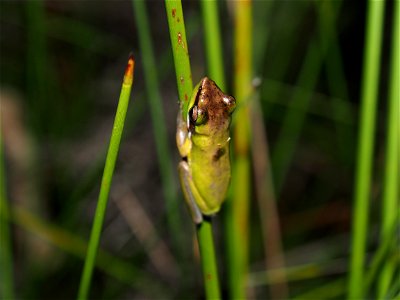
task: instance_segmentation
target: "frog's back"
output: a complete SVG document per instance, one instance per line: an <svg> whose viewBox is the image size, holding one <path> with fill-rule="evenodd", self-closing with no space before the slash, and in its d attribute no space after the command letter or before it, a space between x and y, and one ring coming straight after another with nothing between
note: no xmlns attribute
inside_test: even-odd
<svg viewBox="0 0 400 300"><path fill-rule="evenodd" d="M193 137L193 142L198 145L193 148L190 155L188 158L188 162L192 169L192 174L193 180L197 188L203 199L207 199L207 203L198 203L199 206L203 214L210 215L219 211L221 205L224 200L229 184L231 171L230 167L229 146L229 135L228 131L225 135L215 139L225 143L213 143L216 140L207 136L197 136Z"/></svg>

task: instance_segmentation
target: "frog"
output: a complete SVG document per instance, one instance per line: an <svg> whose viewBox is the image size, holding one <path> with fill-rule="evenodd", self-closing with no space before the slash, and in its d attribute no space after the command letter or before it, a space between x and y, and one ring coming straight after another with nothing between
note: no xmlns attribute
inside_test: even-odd
<svg viewBox="0 0 400 300"><path fill-rule="evenodd" d="M222 92L215 82L208 77L204 77L195 87L189 101L187 113L182 113L182 103L178 113L177 122L176 142L181 158L178 167L179 177L184 197L192 219L195 224L201 224L204 220L203 216L209 217L215 215L220 209L225 199L230 182L231 170L229 149L231 116L236 106L235 98Z"/></svg>

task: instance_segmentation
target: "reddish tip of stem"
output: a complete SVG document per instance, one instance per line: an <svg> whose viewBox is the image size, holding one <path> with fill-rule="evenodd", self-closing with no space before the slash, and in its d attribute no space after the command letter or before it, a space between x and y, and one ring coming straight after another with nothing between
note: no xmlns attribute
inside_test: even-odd
<svg viewBox="0 0 400 300"><path fill-rule="evenodd" d="M129 57L125 72L124 77L124 84L132 84L133 80L133 76L135 64L135 62L133 54L131 53Z"/></svg>

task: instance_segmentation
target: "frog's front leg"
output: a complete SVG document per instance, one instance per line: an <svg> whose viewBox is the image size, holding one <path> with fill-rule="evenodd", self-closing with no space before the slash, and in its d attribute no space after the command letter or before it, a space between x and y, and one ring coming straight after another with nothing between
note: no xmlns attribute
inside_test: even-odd
<svg viewBox="0 0 400 300"><path fill-rule="evenodd" d="M176 141L179 152L181 157L187 157L187 156L191 149L191 142L189 134L188 127L186 123L182 117L182 114L180 110L178 111L177 120Z"/></svg>
<svg viewBox="0 0 400 300"><path fill-rule="evenodd" d="M182 188L184 195L185 200L190 212L192 219L195 224L199 224L203 221L203 217L201 212L196 202L195 198L200 196L193 182L191 175L189 166L186 161L181 161L178 166L179 175Z"/></svg>

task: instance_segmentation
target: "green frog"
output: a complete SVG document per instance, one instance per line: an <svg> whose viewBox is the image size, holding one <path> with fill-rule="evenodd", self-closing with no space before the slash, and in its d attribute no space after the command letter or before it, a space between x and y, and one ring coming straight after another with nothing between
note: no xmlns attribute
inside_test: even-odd
<svg viewBox="0 0 400 300"><path fill-rule="evenodd" d="M225 199L230 180L231 172L229 149L230 134L229 130L231 119L231 115L236 105L235 99L231 96L224 94L211 78L204 77L194 89L188 107L188 112L185 119L181 109L178 114L176 139L178 148L182 159L178 167L182 189L194 223L199 224L203 221L203 215L209 216L217 213Z"/></svg>

